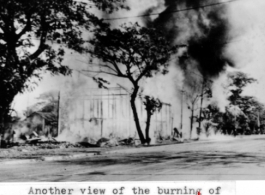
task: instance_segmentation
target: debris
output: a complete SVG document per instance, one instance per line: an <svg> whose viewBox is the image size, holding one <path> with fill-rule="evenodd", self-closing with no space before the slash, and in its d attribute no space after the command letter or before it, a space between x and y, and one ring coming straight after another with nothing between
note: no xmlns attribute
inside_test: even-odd
<svg viewBox="0 0 265 195"><path fill-rule="evenodd" d="M135 138L134 143L134 145L137 146L141 145L141 141L140 140L136 140Z"/></svg>
<svg viewBox="0 0 265 195"><path fill-rule="evenodd" d="M119 145L119 144L117 140L118 139L113 138L107 142L107 146L110 147L120 146Z"/></svg>
<svg viewBox="0 0 265 195"><path fill-rule="evenodd" d="M127 139L119 140L118 143L119 141L119 145L133 145L134 143L134 139L133 138L129 138Z"/></svg>
<svg viewBox="0 0 265 195"><path fill-rule="evenodd" d="M82 139L84 140L79 143L87 143L93 145L97 145L97 141L91 138L85 137L87 138Z"/></svg>
<svg viewBox="0 0 265 195"><path fill-rule="evenodd" d="M40 136L34 131L31 133L36 137Z"/></svg>
<svg viewBox="0 0 265 195"><path fill-rule="evenodd" d="M85 148L90 147L100 147L96 144L91 144L87 142L80 142L78 143L80 146L87 147Z"/></svg>
<svg viewBox="0 0 265 195"><path fill-rule="evenodd" d="M51 139L55 142L59 143L56 139L52 137Z"/></svg>
<svg viewBox="0 0 265 195"><path fill-rule="evenodd" d="M174 141L183 142L183 138L179 138L173 137L172 140Z"/></svg>
<svg viewBox="0 0 265 195"><path fill-rule="evenodd" d="M100 147L112 147L119 146L119 142L118 141L116 138L109 138L111 139L106 138L102 138L98 140L96 145Z"/></svg>
<svg viewBox="0 0 265 195"><path fill-rule="evenodd" d="M27 138L26 143L32 144L35 144L41 140L41 138L30 138L32 139L28 139Z"/></svg>
<svg viewBox="0 0 265 195"><path fill-rule="evenodd" d="M104 138L101 138L98 140L96 145L99 145L97 146L102 147L106 145L109 140L109 139L102 137Z"/></svg>

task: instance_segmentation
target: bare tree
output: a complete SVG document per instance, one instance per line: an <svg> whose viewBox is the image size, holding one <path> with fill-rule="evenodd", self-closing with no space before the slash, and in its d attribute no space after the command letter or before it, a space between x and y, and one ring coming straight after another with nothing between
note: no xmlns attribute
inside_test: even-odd
<svg viewBox="0 0 265 195"><path fill-rule="evenodd" d="M195 112L195 111L199 109L199 101L201 96L200 89L200 83L197 82L197 80L194 80L189 82L189 85L185 94L186 94L186 102L189 110L191 111L190 116L190 137L191 139L193 127L194 121L195 117L196 119Z"/></svg>
<svg viewBox="0 0 265 195"><path fill-rule="evenodd" d="M201 124L203 120L204 119L202 115L203 109L203 102L205 98L209 98L212 97L212 93L211 88L212 81L204 77L202 81L201 87L200 102L200 108L198 120L198 128L201 129Z"/></svg>

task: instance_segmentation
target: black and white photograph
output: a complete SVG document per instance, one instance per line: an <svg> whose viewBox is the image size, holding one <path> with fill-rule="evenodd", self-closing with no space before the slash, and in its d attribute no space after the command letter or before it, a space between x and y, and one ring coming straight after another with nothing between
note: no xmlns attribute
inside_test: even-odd
<svg viewBox="0 0 265 195"><path fill-rule="evenodd" d="M82 182L139 181L166 181L224 181L265 180L265 0L0 0L0 182ZM222 187L217 187L211 192L218 194Z"/></svg>

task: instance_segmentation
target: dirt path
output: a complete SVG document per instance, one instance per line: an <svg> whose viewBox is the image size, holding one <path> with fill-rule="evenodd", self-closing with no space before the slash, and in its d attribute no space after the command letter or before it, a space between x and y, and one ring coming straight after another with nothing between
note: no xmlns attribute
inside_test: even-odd
<svg viewBox="0 0 265 195"><path fill-rule="evenodd" d="M222 179L233 180L265 179L265 137L255 137L247 139L240 139L232 141L206 142L174 145L147 148L131 150L121 150L112 154L98 156L91 158L78 159L52 162L41 162L28 164L0 166L0 170L1 176L0 181L4 182L17 181L74 181L122 181L145 180L216 180Z"/></svg>

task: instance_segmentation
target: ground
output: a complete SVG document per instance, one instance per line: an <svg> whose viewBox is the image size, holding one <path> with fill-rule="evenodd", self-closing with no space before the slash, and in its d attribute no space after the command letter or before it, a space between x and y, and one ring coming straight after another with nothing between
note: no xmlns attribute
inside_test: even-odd
<svg viewBox="0 0 265 195"><path fill-rule="evenodd" d="M169 145L154 147L135 148L116 150L99 155L77 159L61 160L49 162L45 161L38 161L29 163L17 164L3 164L0 167L1 176L0 181L5 182L16 182L37 181L54 182L58 181L62 182L67 181L136 181L147 180L151 181L186 180L250 180L254 179L258 180L265 179L265 136L248 136L248 137L225 140L200 141L189 143Z"/></svg>

